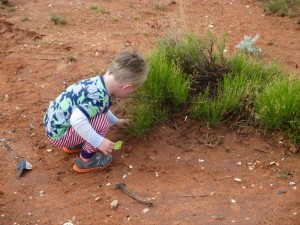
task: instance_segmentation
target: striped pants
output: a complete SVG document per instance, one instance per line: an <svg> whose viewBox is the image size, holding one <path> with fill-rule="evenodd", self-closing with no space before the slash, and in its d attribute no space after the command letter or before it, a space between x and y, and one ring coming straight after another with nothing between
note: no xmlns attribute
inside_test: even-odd
<svg viewBox="0 0 300 225"><path fill-rule="evenodd" d="M70 127L66 132L64 136L61 139L55 140L49 138L50 144L55 147L71 147L83 143L82 150L81 154L87 156L92 156L98 149L93 147L92 145L87 142L79 135L77 133L73 128L74 127ZM105 137L109 129L109 120L106 114L101 113L96 116L90 119L89 121L95 131L102 136Z"/></svg>

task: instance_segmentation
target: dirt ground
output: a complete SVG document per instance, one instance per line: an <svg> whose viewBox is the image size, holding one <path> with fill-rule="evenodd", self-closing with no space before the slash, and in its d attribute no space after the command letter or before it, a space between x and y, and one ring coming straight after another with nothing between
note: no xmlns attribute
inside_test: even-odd
<svg viewBox="0 0 300 225"><path fill-rule="evenodd" d="M244 35L261 35L257 45L263 50L264 58L277 61L299 75L300 57L300 31L299 18L266 16L258 2L242 0L209 0L155 1L145 0L117 1L47 0L43 1L9 0L14 6L0 5L0 77L1 81L0 136L0 225L27 224L80 224L84 225L115 224L176 224L181 225L200 224L206 225L245 224L300 225L300 196L299 191L300 171L299 154L291 153L296 150L290 145L289 140L278 134L271 137L262 136L256 129L244 125L228 124L209 129L190 119L188 115L176 115L176 129L169 123L158 126L146 138L136 139L114 129L108 134L112 141L123 140L124 144L121 150L113 153L114 159L113 165L107 170L84 174L76 174L71 167L75 156L66 154L60 149L51 147L47 141L42 121L47 106L65 87L81 79L104 72L115 54L127 47L135 46L144 53L152 49L158 36L184 27L200 34L209 29L221 35L228 32L228 54L232 53L236 44L242 40ZM152 207L138 202L119 190L113 189L114 185L121 182L126 183L127 188L144 198L151 198L154 203ZM35 167L16 180L18 162L21 158L28 161ZM54 25L49 18L51 14L63 15L67 21L67 25ZM123 117L121 108L118 104L111 107L119 117ZM114 200L118 200L119 206L113 210L110 204ZM90 9L93 4L98 4L99 10ZM67 62L72 57L76 57L77 61Z"/></svg>

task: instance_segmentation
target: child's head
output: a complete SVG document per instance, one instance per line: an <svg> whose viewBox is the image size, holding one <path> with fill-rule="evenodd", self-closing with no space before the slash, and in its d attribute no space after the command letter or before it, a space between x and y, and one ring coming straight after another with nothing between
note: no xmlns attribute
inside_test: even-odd
<svg viewBox="0 0 300 225"><path fill-rule="evenodd" d="M110 75L112 73L116 80L122 83L129 83L134 87L136 88L142 85L146 79L148 74L148 67L146 62L142 55L138 54L136 50L132 49L133 50L127 50L121 53L114 59L110 65L108 70Z"/></svg>

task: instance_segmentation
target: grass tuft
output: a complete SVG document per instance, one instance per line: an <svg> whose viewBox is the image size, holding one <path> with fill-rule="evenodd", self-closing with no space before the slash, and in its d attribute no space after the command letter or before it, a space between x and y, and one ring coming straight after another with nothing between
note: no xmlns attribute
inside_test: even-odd
<svg viewBox="0 0 300 225"><path fill-rule="evenodd" d="M65 25L67 23L66 20L66 19L59 15L57 15L53 14L55 15L51 15L50 20L56 25Z"/></svg>
<svg viewBox="0 0 300 225"><path fill-rule="evenodd" d="M276 15L284 17L285 16L293 17L300 14L300 1L298 0L265 0L267 1L262 1L264 2L263 5L265 12L269 14L276 14Z"/></svg>
<svg viewBox="0 0 300 225"><path fill-rule="evenodd" d="M174 63L170 63L166 57L165 53L160 51L149 54L147 60L150 68L148 78L143 86L138 90L134 96L137 105L134 106L134 110L129 109L129 114L133 119L133 123L129 125L128 131L135 136L139 136L146 133L156 124L167 119L170 112L174 112L181 106L185 104L188 96L190 83L188 76L178 67L176 67Z"/></svg>

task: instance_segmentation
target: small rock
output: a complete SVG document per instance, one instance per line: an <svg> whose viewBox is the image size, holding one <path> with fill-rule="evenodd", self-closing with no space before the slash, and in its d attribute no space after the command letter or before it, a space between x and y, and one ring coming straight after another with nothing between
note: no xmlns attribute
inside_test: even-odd
<svg viewBox="0 0 300 225"><path fill-rule="evenodd" d="M114 200L109 204L111 205L111 209L113 209L113 210L117 208L119 203L118 204L118 200Z"/></svg>
<svg viewBox="0 0 300 225"><path fill-rule="evenodd" d="M144 208L143 211L143 213L147 213L149 210L149 208Z"/></svg>
<svg viewBox="0 0 300 225"><path fill-rule="evenodd" d="M232 199L231 198L231 203L234 204L236 204L236 200Z"/></svg>
<svg viewBox="0 0 300 225"><path fill-rule="evenodd" d="M242 179L238 178L233 179L237 182L241 182L241 180Z"/></svg>
<svg viewBox="0 0 300 225"><path fill-rule="evenodd" d="M72 225L74 224L70 221L67 222L62 225Z"/></svg>
<svg viewBox="0 0 300 225"><path fill-rule="evenodd" d="M97 201L101 200L101 197L96 197L95 199L96 203Z"/></svg>

